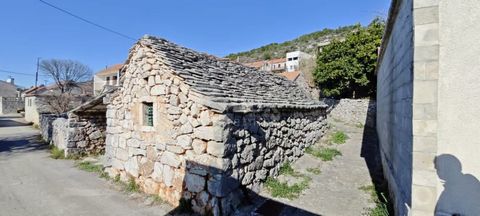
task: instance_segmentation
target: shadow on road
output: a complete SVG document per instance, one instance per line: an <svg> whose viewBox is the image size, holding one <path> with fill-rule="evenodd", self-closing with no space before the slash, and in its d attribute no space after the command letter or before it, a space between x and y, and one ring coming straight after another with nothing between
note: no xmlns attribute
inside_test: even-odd
<svg viewBox="0 0 480 216"><path fill-rule="evenodd" d="M5 153L28 152L48 149L48 145L47 145L41 140L40 135L30 135L28 136L0 139L0 153Z"/></svg>

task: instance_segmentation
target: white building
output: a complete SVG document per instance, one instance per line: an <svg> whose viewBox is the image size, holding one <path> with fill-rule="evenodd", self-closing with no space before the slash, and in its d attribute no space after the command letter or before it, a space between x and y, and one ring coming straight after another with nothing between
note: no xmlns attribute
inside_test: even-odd
<svg viewBox="0 0 480 216"><path fill-rule="evenodd" d="M303 59L307 59L312 57L312 56L306 53L299 51L293 51L295 52L290 52L286 54L287 61L286 62L286 68L287 72L291 72L299 70L300 62Z"/></svg>
<svg viewBox="0 0 480 216"><path fill-rule="evenodd" d="M94 75L94 94L97 95L103 91L105 86L118 86L119 84L119 79L120 75L119 72L120 70L123 66L123 64L117 64L100 71Z"/></svg>

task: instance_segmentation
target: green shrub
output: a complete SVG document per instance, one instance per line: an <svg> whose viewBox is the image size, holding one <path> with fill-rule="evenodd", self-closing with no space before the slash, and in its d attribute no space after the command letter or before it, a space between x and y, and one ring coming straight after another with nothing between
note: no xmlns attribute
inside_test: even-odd
<svg viewBox="0 0 480 216"><path fill-rule="evenodd" d="M370 194L371 200L375 203L375 207L365 209L367 212L362 215L375 216L389 216L391 211L389 208L389 204L388 199L387 199L382 191L376 189L375 186L371 185L366 185L368 186L363 186L359 188L361 190L365 192Z"/></svg>

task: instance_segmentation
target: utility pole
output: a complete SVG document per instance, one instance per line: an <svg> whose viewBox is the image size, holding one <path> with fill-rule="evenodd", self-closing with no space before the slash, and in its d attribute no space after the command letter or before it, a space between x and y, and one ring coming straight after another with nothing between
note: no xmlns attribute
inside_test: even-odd
<svg viewBox="0 0 480 216"><path fill-rule="evenodd" d="M38 82L38 78L39 66L39 62L40 58L38 56L37 61L37 67L36 74L35 83L35 87L37 87Z"/></svg>

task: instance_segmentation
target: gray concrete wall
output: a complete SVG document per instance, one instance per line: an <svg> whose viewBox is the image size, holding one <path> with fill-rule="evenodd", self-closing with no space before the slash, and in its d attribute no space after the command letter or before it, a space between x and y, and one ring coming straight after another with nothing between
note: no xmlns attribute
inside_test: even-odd
<svg viewBox="0 0 480 216"><path fill-rule="evenodd" d="M480 66L479 62L480 44L480 4L478 0L465 0L460 2L456 1L439 1L438 9L439 13L439 34L440 48L438 82L438 150L437 171L443 183L437 182L437 195L439 199L436 204L437 212L464 215L480 215L480 161L479 157L480 143L478 136L480 120Z"/></svg>
<svg viewBox="0 0 480 216"><path fill-rule="evenodd" d="M413 88L413 20L412 16L413 0L399 0L393 2L392 10L390 12L389 23L391 30L386 36L384 44L382 46L382 54L377 73L377 129L384 172L394 199L394 204L397 215L406 215L411 205L412 163L412 118L413 112L412 108Z"/></svg>

